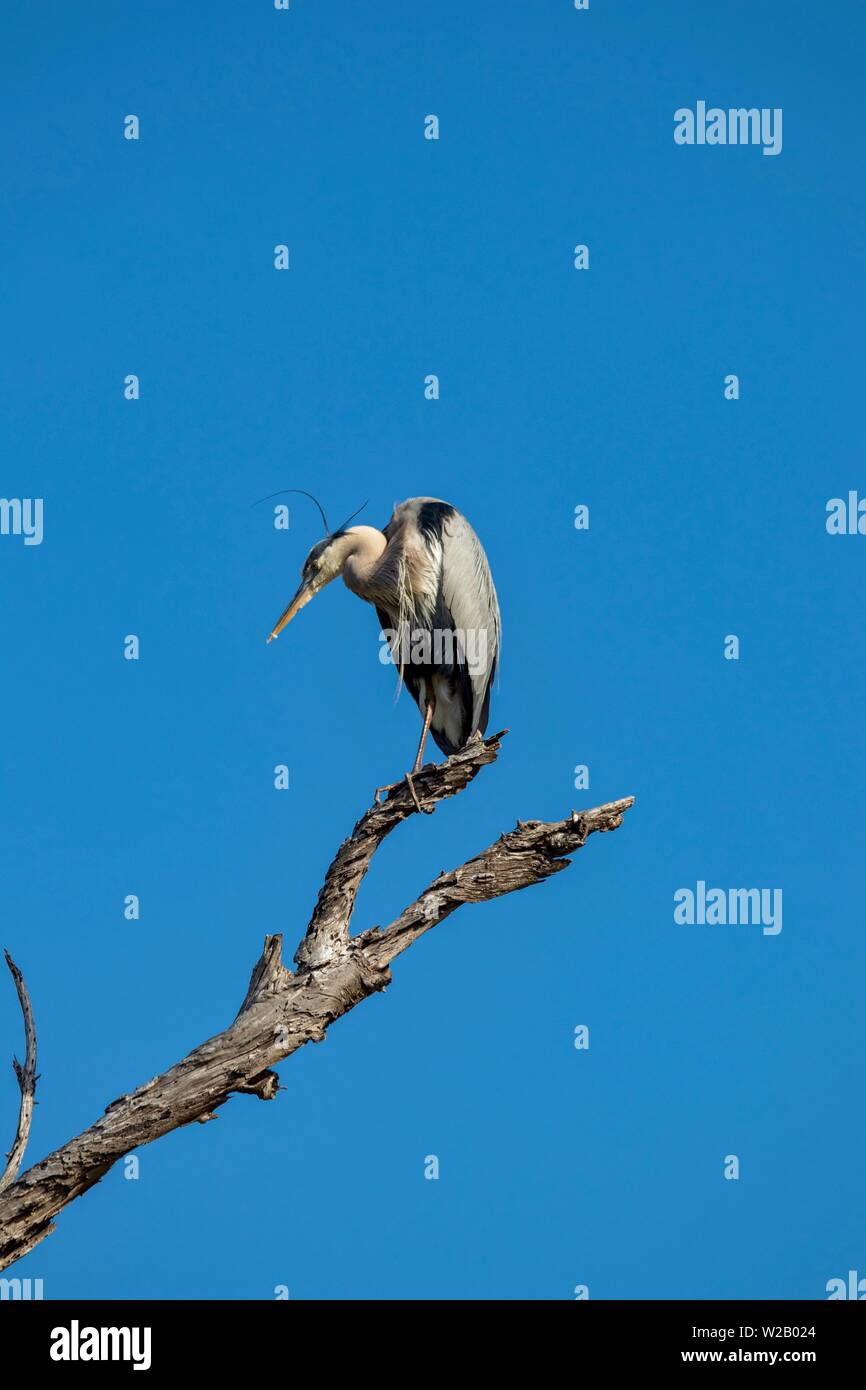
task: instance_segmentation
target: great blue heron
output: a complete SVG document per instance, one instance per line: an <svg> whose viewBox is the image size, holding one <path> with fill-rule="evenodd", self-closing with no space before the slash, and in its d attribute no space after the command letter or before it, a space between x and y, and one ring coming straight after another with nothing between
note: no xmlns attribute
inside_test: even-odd
<svg viewBox="0 0 866 1390"><path fill-rule="evenodd" d="M428 732L445 754L453 754L486 729L491 689L500 649L500 617L497 597L485 551L466 518L449 503L422 496L398 504L383 532L366 525L343 526L315 545L304 562L300 586L270 634L269 643L321 589L340 574L350 590L374 606L402 681L407 685L422 714L422 732L412 772L405 777L417 808L421 810L412 777L420 770ZM377 789L378 794L401 785L399 781Z"/></svg>

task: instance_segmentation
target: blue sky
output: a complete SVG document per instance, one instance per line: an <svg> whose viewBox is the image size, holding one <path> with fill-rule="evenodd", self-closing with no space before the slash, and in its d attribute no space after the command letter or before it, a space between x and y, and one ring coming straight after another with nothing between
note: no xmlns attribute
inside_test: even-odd
<svg viewBox="0 0 866 1390"><path fill-rule="evenodd" d="M44 543L0 536L4 629L0 934L26 974L38 1019L42 1078L29 1158L34 1161L233 1018L265 932L300 938L329 859L378 784L401 774L413 755L419 716L379 662L375 614L335 584L271 647L264 642L319 531L312 507L294 498L287 533L253 499L290 485L316 491L335 520L370 499L363 520L383 526L395 499L432 493L465 511L487 547L502 603L505 652L490 727L511 729L499 761L457 800L400 828L378 854L357 906L356 928L390 920L441 868L458 863L515 823L634 793L637 804L617 834L593 839L568 871L540 888L457 914L396 962L393 985L284 1065L276 1104L233 1098L217 1118L141 1150L137 1182L116 1167L15 1271L44 1281L45 1297L271 1298L280 1284L296 1299L567 1299L584 1283L593 1298L822 1298L827 1279L866 1267L863 1203L863 572L866 538L827 536L825 502L866 484L862 411L862 7L730 0L724 5L553 0L372 6L292 0L291 9L215 3L24 7L4 18L2 258L6 349L0 389L4 497L44 497ZM673 111L698 102L784 109L784 151L675 146ZM673 893L698 882L783 889L784 930L675 924ZM21 1022L11 981L0 987L0 1052L21 1051ZM0 1115L11 1139L18 1091L2 1065ZM574 244L590 246L590 270L572 269ZM141 637L140 661L122 659L127 633ZM141 920L123 920L128 893L141 895ZM275 244L290 246L291 270L273 269ZM290 766L290 790L273 790L275 764ZM123 399L126 374L140 375L140 400ZM424 400L426 374L440 375L441 399ZM122 138L128 113L142 122L138 143ZM438 143L422 138L428 113L442 122ZM574 1050L575 1025L590 1026L590 1050ZM590 530L573 529L578 503L590 506ZM729 633L740 636L740 661L722 657ZM575 765L589 765L590 789L574 790ZM439 1156L440 1180L424 1180L425 1155ZM740 400L724 400L727 374L740 376ZM739 1181L722 1177L727 1154L740 1157Z"/></svg>

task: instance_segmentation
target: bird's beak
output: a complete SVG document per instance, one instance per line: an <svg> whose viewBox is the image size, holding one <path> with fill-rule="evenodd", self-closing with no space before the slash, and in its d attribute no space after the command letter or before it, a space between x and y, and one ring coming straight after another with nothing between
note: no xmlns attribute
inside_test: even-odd
<svg viewBox="0 0 866 1390"><path fill-rule="evenodd" d="M307 604L317 591L316 587L307 581L303 581L292 600L275 625L267 639L268 643L277 637L298 612Z"/></svg>

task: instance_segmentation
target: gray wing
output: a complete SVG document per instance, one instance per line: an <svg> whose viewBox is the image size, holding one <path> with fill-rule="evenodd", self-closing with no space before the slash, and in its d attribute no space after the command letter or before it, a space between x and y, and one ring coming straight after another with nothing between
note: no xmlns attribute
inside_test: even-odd
<svg viewBox="0 0 866 1390"><path fill-rule="evenodd" d="M501 641L501 622L497 596L486 554L473 528L462 514L454 510L444 521L441 531L441 576L442 596L456 629L465 635L467 659L473 695L472 729L483 731L486 723L491 683L498 663Z"/></svg>
<svg viewBox="0 0 866 1390"><path fill-rule="evenodd" d="M437 670L448 679L448 696L440 689L431 731L439 747L448 754L459 749L476 730L485 732L491 687L500 652L500 618L498 601L486 555L469 521L450 504L431 497L417 497L399 504L383 531L389 544L386 556L392 591L405 597L395 605L402 610L409 605L413 626L424 625L432 632L456 631L462 643L462 656L447 658ZM407 665L404 672L406 683L424 714L428 678L435 682L437 673ZM400 626L393 620L385 626Z"/></svg>

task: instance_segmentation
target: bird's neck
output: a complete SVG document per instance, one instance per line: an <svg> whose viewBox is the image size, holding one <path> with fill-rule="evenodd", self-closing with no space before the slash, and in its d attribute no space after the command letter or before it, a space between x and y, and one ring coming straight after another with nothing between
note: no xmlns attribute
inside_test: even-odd
<svg viewBox="0 0 866 1390"><path fill-rule="evenodd" d="M387 544L385 536L375 528L363 525L350 528L346 534L347 552L342 571L344 581L348 588L359 596L372 602L376 600L376 579Z"/></svg>

